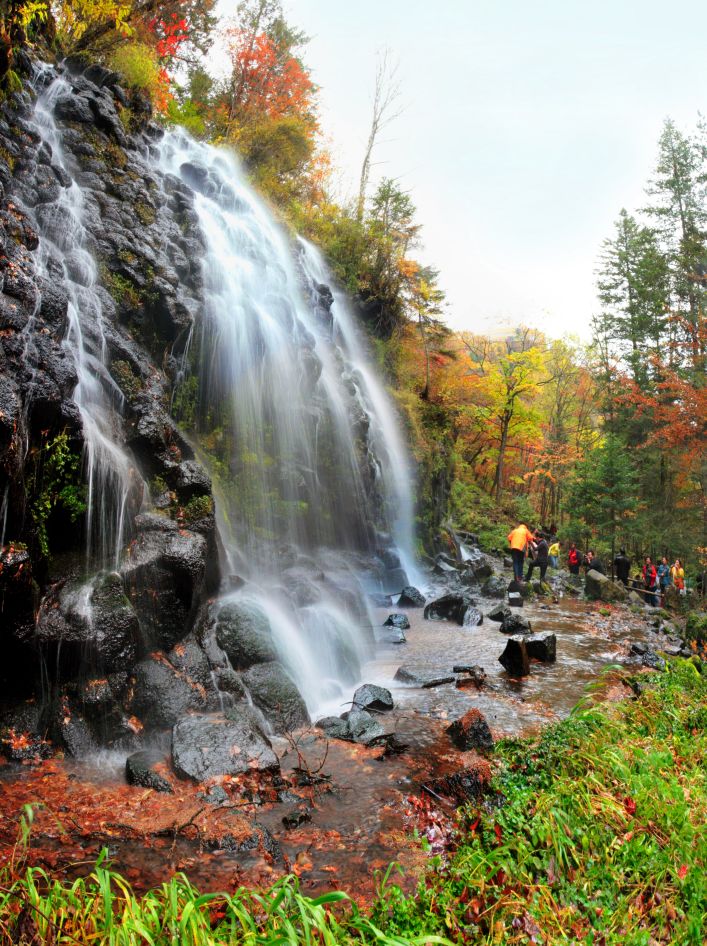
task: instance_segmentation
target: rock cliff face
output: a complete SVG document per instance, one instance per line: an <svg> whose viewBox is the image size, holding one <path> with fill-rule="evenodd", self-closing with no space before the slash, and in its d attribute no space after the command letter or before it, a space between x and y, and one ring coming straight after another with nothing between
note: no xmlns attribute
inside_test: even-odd
<svg viewBox="0 0 707 946"><path fill-rule="evenodd" d="M98 741L131 741L144 725L137 710L154 702L153 681L143 662L151 651L163 652L162 677L179 681L184 706L219 704L203 685L211 683L206 658L192 661L202 673L178 667L169 652L190 633L203 599L218 586L218 559L210 479L169 413L172 389L198 309L202 239L193 209L193 193L180 180L153 173L149 146L162 132L149 122L149 105L120 88L117 76L95 66L80 74L64 66L63 79L49 105L62 138L53 145L42 129L34 101L57 75L25 61L27 91L9 96L0 107L0 541L1 666L5 732L32 729L77 751ZM105 555L106 533L115 527L109 516L90 519L92 509L114 501L110 456L102 480L87 436L92 417L82 411L79 369L96 379L109 411L111 449L127 467L119 530L111 538L117 554Z"/></svg>
<svg viewBox="0 0 707 946"><path fill-rule="evenodd" d="M25 89L0 103L0 720L0 751L12 755L41 752L45 738L77 755L104 744L137 749L146 731L173 728L184 715L232 712L230 732L251 729L242 751L266 738L257 722L285 731L306 723L317 701L340 699L357 680L370 640L363 580L369 591L398 590L409 583L400 550L412 548L412 506L405 451L383 392L369 369L341 292L326 285L329 274L313 246L286 238L229 157L151 123L148 105L103 68L45 67L26 61ZM179 732L180 752L186 733L207 731L209 720ZM218 480L219 532L209 469ZM174 413L187 424L194 443L179 429Z"/></svg>

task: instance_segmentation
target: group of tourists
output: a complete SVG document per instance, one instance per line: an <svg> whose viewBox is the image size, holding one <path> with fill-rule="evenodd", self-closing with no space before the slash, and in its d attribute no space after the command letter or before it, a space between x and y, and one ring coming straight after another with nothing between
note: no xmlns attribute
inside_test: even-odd
<svg viewBox="0 0 707 946"><path fill-rule="evenodd" d="M540 574L540 580L544 580L548 566L558 569L560 557L560 543L557 537L555 527L541 528L531 531L524 522L509 533L508 538L513 563L514 579L518 582L529 581L537 567ZM685 574L682 562L677 558L671 566L665 556L656 566L648 555L640 572L630 577L631 561L623 547L613 561L613 567L617 580L641 594L648 605L655 607L663 606L667 589L672 586L681 594L685 594ZM591 570L606 575L606 569L600 558L591 549L584 553L578 549L576 543L572 542L567 553L567 563L570 574L578 576L582 567L587 572ZM528 560L527 571L523 574L526 556Z"/></svg>

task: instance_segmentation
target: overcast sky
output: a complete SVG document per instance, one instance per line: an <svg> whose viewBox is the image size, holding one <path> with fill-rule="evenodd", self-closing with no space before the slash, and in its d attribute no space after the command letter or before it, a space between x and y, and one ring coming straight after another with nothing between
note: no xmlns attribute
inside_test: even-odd
<svg viewBox="0 0 707 946"><path fill-rule="evenodd" d="M387 47L398 62L404 112L385 133L373 174L394 177L412 194L423 229L423 247L416 251L422 262L436 266L449 301L447 321L456 328L487 332L497 326L522 321L537 325L556 337L570 332L587 338L594 302L594 269L601 240L610 235L620 207L637 208L644 200L643 187L655 164L657 139L667 115L689 130L707 101L707 3L690 0L581 0L284 0L289 21L312 37L303 57L320 89L322 125L341 175L341 191L355 193L369 122L377 52ZM235 10L235 0L222 0L221 11Z"/></svg>

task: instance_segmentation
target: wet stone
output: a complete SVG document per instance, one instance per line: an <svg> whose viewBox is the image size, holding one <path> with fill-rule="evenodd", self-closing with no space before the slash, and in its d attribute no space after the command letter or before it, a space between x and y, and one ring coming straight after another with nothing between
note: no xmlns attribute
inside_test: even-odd
<svg viewBox="0 0 707 946"><path fill-rule="evenodd" d="M382 625L385 627L391 627L402 630L406 630L410 628L410 622L406 614L399 613L391 613Z"/></svg>
<svg viewBox="0 0 707 946"><path fill-rule="evenodd" d="M140 750L127 758L125 772L128 784L152 789L159 792L168 793L173 793L173 789L167 780L155 770L155 766L164 761L164 757L159 753L148 750Z"/></svg>
<svg viewBox="0 0 707 946"><path fill-rule="evenodd" d="M403 666L397 669L394 679L399 682L407 685L426 689L454 682L455 678L451 675L442 675L436 674L432 671Z"/></svg>
<svg viewBox="0 0 707 946"><path fill-rule="evenodd" d="M519 592L508 592L508 603L509 607L514 608L523 608L523 595Z"/></svg>
<svg viewBox="0 0 707 946"><path fill-rule="evenodd" d="M471 709L462 717L451 724L446 730L455 746L464 751L468 750L489 751L493 749L494 741L488 724L484 716L477 709Z"/></svg>
<svg viewBox="0 0 707 946"><path fill-rule="evenodd" d="M331 739L338 739L348 741L352 741L353 737L347 720L332 716L319 719L315 724L317 728L321 729L326 736Z"/></svg>
<svg viewBox="0 0 707 946"><path fill-rule="evenodd" d="M354 742L367 746L371 745L386 738L386 732L382 724L373 716L365 710L360 710L355 708L349 713L347 722Z"/></svg>
<svg viewBox="0 0 707 946"><path fill-rule="evenodd" d="M355 691L353 698L353 707L380 712L386 712L394 709L394 704L392 696L389 690L379 686L371 684L364 684Z"/></svg>
<svg viewBox="0 0 707 946"><path fill-rule="evenodd" d="M525 637L525 643L527 651L529 657L536 659L542 662L552 662L556 661L556 646L557 642L556 635L548 632L537 634Z"/></svg>
<svg viewBox="0 0 707 946"><path fill-rule="evenodd" d="M446 620L453 621L461 626L474 626L484 621L481 614L474 606L476 601L467 593L448 593L425 606L424 617L428 620Z"/></svg>
<svg viewBox="0 0 707 946"><path fill-rule="evenodd" d="M504 617L500 627L501 632L507 634L522 634L529 633L531 628L530 621L523 616L511 612L508 616Z"/></svg>
<svg viewBox="0 0 707 946"><path fill-rule="evenodd" d="M513 677L521 677L529 675L530 671L529 657L525 643L525 638L520 636L513 636L508 639L505 649L498 659L506 671Z"/></svg>
<svg viewBox="0 0 707 946"><path fill-rule="evenodd" d="M417 589L412 586L407 586L403 588L398 601L398 607L424 607L427 598Z"/></svg>
<svg viewBox="0 0 707 946"><path fill-rule="evenodd" d="M172 735L172 757L174 770L180 777L193 779L198 782L224 775L238 775L253 769L261 771L277 771L279 763L266 736L262 733L252 712L246 708L240 709L229 709L228 717L194 716L183 717L175 726Z"/></svg>
<svg viewBox="0 0 707 946"><path fill-rule="evenodd" d="M501 604L497 605L488 612L487 616L491 621L502 622L507 618L511 617L512 613L509 607Z"/></svg>

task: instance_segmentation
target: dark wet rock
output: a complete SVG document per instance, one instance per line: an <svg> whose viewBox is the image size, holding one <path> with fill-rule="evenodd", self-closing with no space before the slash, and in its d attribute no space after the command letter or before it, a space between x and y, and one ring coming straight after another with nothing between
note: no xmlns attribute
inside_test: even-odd
<svg viewBox="0 0 707 946"><path fill-rule="evenodd" d="M406 630L410 628L410 622L406 614L399 613L391 613L383 623L383 627L391 627L402 630Z"/></svg>
<svg viewBox="0 0 707 946"><path fill-rule="evenodd" d="M395 568L386 570L383 576L382 583L385 587L391 589L391 594L396 594L398 589L404 589L410 586L407 574L403 568Z"/></svg>
<svg viewBox="0 0 707 946"><path fill-rule="evenodd" d="M423 791L429 788L434 793L433 797L443 797L450 798L458 807L471 801L478 801L489 789L491 778L491 771L486 759L479 758L476 765L470 765L449 775L434 779L422 786Z"/></svg>
<svg viewBox="0 0 707 946"><path fill-rule="evenodd" d="M279 763L269 741L260 728L254 715L246 706L229 709L228 717L188 716L179 720L172 730L172 764L178 776L201 782L220 776L242 774L252 769L260 771L278 771Z"/></svg>
<svg viewBox="0 0 707 946"><path fill-rule="evenodd" d="M332 716L319 719L314 725L323 731L327 738L349 741L353 741L353 737L347 720Z"/></svg>
<svg viewBox="0 0 707 946"><path fill-rule="evenodd" d="M623 602L627 600L628 596L628 591L622 583L617 581L613 581L605 575L592 569L587 572L585 579L585 594L591 600L598 600L606 602Z"/></svg>
<svg viewBox="0 0 707 946"><path fill-rule="evenodd" d="M529 658L525 642L525 638L521 636L513 636L508 639L505 649L499 658L499 661L511 677L521 677L529 675L530 669Z"/></svg>
<svg viewBox="0 0 707 946"><path fill-rule="evenodd" d="M213 807L218 807L229 803L229 795L221 785L216 784L212 786L206 791L197 793L197 797Z"/></svg>
<svg viewBox="0 0 707 946"><path fill-rule="evenodd" d="M457 665L453 666L453 672L467 674L467 676L461 677L456 680L456 687L460 689L474 687L479 690L486 682L487 678L486 671L480 665Z"/></svg>
<svg viewBox="0 0 707 946"><path fill-rule="evenodd" d="M483 583L481 590L481 594L485 597L503 599L506 595L507 585L504 579L498 576L492 576Z"/></svg>
<svg viewBox="0 0 707 946"><path fill-rule="evenodd" d="M404 587L400 595L398 602L398 607L422 607L425 605L426 599L418 589L408 585L409 586Z"/></svg>
<svg viewBox="0 0 707 946"><path fill-rule="evenodd" d="M521 634L530 633L531 627L529 620L523 616L512 611L508 616L504 617L500 627L501 632L508 634Z"/></svg>
<svg viewBox="0 0 707 946"><path fill-rule="evenodd" d="M497 605L488 612L487 616L491 621L501 622L511 617L513 613L509 607L501 604Z"/></svg>
<svg viewBox="0 0 707 946"><path fill-rule="evenodd" d="M553 594L552 588L544 581L537 580L532 582L532 588L535 594L541 597L551 597Z"/></svg>
<svg viewBox="0 0 707 946"><path fill-rule="evenodd" d="M304 701L296 686L283 666L275 661L253 665L241 675L254 703L279 732L288 732L310 723L310 718Z"/></svg>
<svg viewBox="0 0 707 946"><path fill-rule="evenodd" d="M475 750L483 752L492 751L494 744L493 737L485 717L477 709L471 709L462 717L451 724L446 730L455 746L463 751L470 750Z"/></svg>
<svg viewBox="0 0 707 946"><path fill-rule="evenodd" d="M232 699L236 702L246 699L247 694L240 675L230 667L225 667L217 669L216 676L216 684L219 691L230 695Z"/></svg>
<svg viewBox="0 0 707 946"><path fill-rule="evenodd" d="M208 545L205 537L189 530L177 528L176 523L161 516L140 515L137 521L139 533L131 547L130 555L122 571L131 602L140 615L141 627L148 640L155 646L168 649L184 637L190 628L196 610L207 589L205 580Z"/></svg>
<svg viewBox="0 0 707 946"><path fill-rule="evenodd" d="M385 729L378 719L365 710L353 708L348 715L347 724L354 742L367 746L369 746L385 739L387 735Z"/></svg>
<svg viewBox="0 0 707 946"><path fill-rule="evenodd" d="M556 650L557 642L555 634L548 632L544 632L525 637L525 641L527 652L529 657L544 662L554 662L556 659Z"/></svg>
<svg viewBox="0 0 707 946"><path fill-rule="evenodd" d="M217 643L227 655L232 666L235 670L246 669L254 664L276 660L278 655L273 642L270 623L265 613L257 604L247 601L236 601L221 605L215 613L215 630Z"/></svg>
<svg viewBox="0 0 707 946"><path fill-rule="evenodd" d="M430 688L449 683L454 682L454 676L436 674L432 671L428 671L422 668L401 666L396 672L394 679L401 683L411 686L423 688Z"/></svg>
<svg viewBox="0 0 707 946"><path fill-rule="evenodd" d="M34 698L9 708L0 713L0 754L10 760L18 762L46 758L52 754L53 748L46 738L43 708Z"/></svg>
<svg viewBox="0 0 707 946"><path fill-rule="evenodd" d="M642 642L635 642L631 645L630 652L630 656L637 659L642 665L648 668L663 671L667 667L664 658L659 655L645 644Z"/></svg>
<svg viewBox="0 0 707 946"><path fill-rule="evenodd" d="M54 730L55 738L63 744L68 754L78 759L82 759L97 752L99 747L94 731L82 714L78 712L76 708L63 701L59 707L54 722Z"/></svg>
<svg viewBox="0 0 707 946"><path fill-rule="evenodd" d="M56 588L46 596L38 613L35 633L36 641L53 652L64 667L74 668L80 665L97 671L109 672L127 669L134 664L141 641L137 616L125 593L122 579L118 573L107 573L97 578L93 585L70 583Z"/></svg>
<svg viewBox="0 0 707 946"><path fill-rule="evenodd" d="M523 596L518 592L508 592L508 603L509 607L514 608L520 608L524 606Z"/></svg>
<svg viewBox="0 0 707 946"><path fill-rule="evenodd" d="M166 728L171 726L188 711L212 709L218 702L215 693L210 693L199 680L193 680L185 673L174 667L164 654L158 653L146 657L136 665L132 675L126 709L135 716L148 728Z"/></svg>
<svg viewBox="0 0 707 946"><path fill-rule="evenodd" d="M380 638L383 642L397 645L406 643L407 639L405 633L402 629L394 628L384 628Z"/></svg>
<svg viewBox="0 0 707 946"><path fill-rule="evenodd" d="M461 566L457 563L452 563L443 555L437 555L433 569L435 574L445 577L458 574Z"/></svg>
<svg viewBox="0 0 707 946"><path fill-rule="evenodd" d="M483 553L479 549L473 548L468 551L469 558L464 563L467 569L472 571L474 576L477 581L488 579L493 575L494 569L491 560Z"/></svg>
<svg viewBox="0 0 707 946"><path fill-rule="evenodd" d="M152 789L158 792L173 794L173 790L168 780L158 773L155 767L165 761L163 755L157 752L148 750L141 750L127 757L125 771L128 784Z"/></svg>
<svg viewBox="0 0 707 946"><path fill-rule="evenodd" d="M364 684L355 691L352 703L354 708L383 712L391 710L395 707L390 691L382 687L372 684Z"/></svg>
<svg viewBox="0 0 707 946"><path fill-rule="evenodd" d="M449 593L427 605L424 610L424 618L430 620L450 620L461 626L473 626L482 623L483 618L479 611L474 607L476 601L467 593Z"/></svg>

